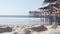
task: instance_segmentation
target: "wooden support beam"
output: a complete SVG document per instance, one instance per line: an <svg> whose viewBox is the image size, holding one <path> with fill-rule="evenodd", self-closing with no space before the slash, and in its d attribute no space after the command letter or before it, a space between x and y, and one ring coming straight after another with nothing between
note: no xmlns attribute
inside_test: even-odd
<svg viewBox="0 0 60 34"><path fill-rule="evenodd" d="M58 10L51 13L55 14L60 14L60 8L57 8L53 6L53 9Z"/></svg>

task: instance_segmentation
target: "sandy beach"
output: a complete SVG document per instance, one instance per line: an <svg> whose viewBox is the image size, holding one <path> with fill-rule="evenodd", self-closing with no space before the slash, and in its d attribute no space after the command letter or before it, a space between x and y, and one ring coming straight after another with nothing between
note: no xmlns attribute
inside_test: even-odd
<svg viewBox="0 0 60 34"><path fill-rule="evenodd" d="M40 25L36 24L38 25L31 25L27 26L27 25L22 26L16 25L11 26L5 25L0 25L0 34L60 34L60 26L58 25L56 29L52 26L54 25Z"/></svg>

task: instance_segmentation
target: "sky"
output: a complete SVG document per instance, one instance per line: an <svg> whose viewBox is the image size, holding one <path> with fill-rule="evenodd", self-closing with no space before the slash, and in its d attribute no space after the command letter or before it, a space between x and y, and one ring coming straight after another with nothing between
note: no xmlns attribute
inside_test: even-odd
<svg viewBox="0 0 60 34"><path fill-rule="evenodd" d="M29 11L33 11L40 10L37 8L40 8L43 3L43 0L0 0L0 15L29 15Z"/></svg>

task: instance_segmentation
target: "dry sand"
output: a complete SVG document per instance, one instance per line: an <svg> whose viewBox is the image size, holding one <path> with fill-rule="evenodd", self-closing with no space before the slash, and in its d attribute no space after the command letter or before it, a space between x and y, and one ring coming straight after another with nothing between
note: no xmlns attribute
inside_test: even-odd
<svg viewBox="0 0 60 34"><path fill-rule="evenodd" d="M11 32L4 32L0 33L1 34L60 34L60 27L59 25L56 29L52 28L52 25L46 25L44 26L48 29L46 31L42 31L38 32L33 30L31 30L31 28L40 26L42 25L35 25L31 26L33 25L29 26L24 25L26 26L21 26L15 25L17 26L11 26L13 27L8 26L5 28L9 27L13 29L12 30ZM0 28L3 28L4 26L4 29L6 25L1 27Z"/></svg>

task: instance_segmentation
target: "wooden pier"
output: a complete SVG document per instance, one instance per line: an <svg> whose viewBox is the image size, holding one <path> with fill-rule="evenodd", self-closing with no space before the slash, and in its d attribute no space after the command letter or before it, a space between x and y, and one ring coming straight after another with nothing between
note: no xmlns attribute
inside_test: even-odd
<svg viewBox="0 0 60 34"><path fill-rule="evenodd" d="M52 24L53 19L55 19L56 22L58 19L57 19L59 17L60 18L60 0L45 0L43 4L46 3L46 4L49 3L49 5L39 8L39 11L30 11L29 13L34 16L45 16L45 17L48 16L48 18L50 18L50 23L49 24ZM57 18L53 18L53 17L57 17ZM60 24L59 22L58 24ZM53 18L53 19L52 18ZM57 20L56 19L57 19Z"/></svg>

